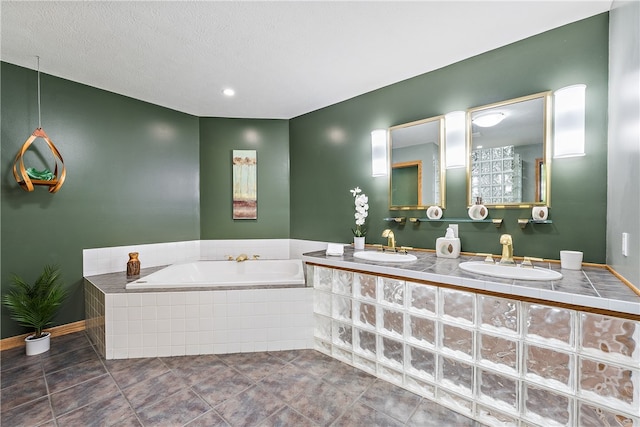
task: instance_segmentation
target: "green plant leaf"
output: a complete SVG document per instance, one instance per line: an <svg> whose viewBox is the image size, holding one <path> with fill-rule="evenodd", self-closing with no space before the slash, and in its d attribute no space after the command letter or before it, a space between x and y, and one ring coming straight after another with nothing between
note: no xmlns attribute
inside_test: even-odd
<svg viewBox="0 0 640 427"><path fill-rule="evenodd" d="M68 294L61 280L60 270L55 266L45 265L42 273L32 285L26 282L20 277L15 274L12 278L12 288L2 297L2 302L11 312L11 318L23 326L34 328L36 338L40 337L44 328L50 325L60 306Z"/></svg>

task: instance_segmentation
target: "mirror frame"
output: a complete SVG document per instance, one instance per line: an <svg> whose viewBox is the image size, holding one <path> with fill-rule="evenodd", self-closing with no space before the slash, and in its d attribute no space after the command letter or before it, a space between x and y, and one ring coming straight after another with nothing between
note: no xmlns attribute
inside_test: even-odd
<svg viewBox="0 0 640 427"><path fill-rule="evenodd" d="M388 200L389 210L423 210L433 206L440 206L443 210L446 206L446 178L445 155L445 141L444 134L445 130L444 115L439 115L424 119L393 126L388 129L388 148L389 158L388 190ZM420 196L418 205L392 205L392 172L394 167L392 151L393 145L392 131L395 130L423 124L439 121L438 131L439 133L439 141L440 183L439 187L440 193L440 199L439 203L427 204L420 203L422 197ZM398 167L406 167L408 162L399 162L395 164Z"/></svg>
<svg viewBox="0 0 640 427"><path fill-rule="evenodd" d="M540 202L532 201L493 204L482 202L487 206L494 208L529 208L533 206L545 206L550 207L551 185L551 171L552 149L551 129L552 113L551 109L552 95L552 91L544 91L538 93L485 105L467 109L466 120L467 132L467 202L469 207L476 202L472 200L471 181L472 155L473 148L472 121L472 114L482 111L540 98L543 100L543 141L542 158L536 158L536 178L534 194L545 194L545 200ZM540 176L544 176L545 180L543 185L539 182Z"/></svg>

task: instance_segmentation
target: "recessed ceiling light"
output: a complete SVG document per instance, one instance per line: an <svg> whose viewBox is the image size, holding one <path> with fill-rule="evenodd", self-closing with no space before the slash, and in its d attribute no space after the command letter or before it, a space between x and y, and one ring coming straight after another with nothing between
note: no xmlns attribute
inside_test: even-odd
<svg viewBox="0 0 640 427"><path fill-rule="evenodd" d="M223 90L223 94L228 97L231 97L235 95L235 90L234 90L230 88L227 88Z"/></svg>

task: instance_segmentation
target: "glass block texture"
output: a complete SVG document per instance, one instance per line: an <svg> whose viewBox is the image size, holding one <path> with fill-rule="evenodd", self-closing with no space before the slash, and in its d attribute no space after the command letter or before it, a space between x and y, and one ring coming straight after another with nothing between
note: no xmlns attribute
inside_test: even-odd
<svg viewBox="0 0 640 427"><path fill-rule="evenodd" d="M405 386L410 390L420 395L431 399L435 399L435 386L431 383L409 376L405 376Z"/></svg>
<svg viewBox="0 0 640 427"><path fill-rule="evenodd" d="M360 369L364 371L376 375L376 362L366 358L358 356L357 354L353 354L353 366Z"/></svg>
<svg viewBox="0 0 640 427"><path fill-rule="evenodd" d="M331 355L335 358L342 361L349 363L353 362L352 361L352 354L351 352L346 350L339 347L334 346L333 348L332 346L332 351Z"/></svg>
<svg viewBox="0 0 640 427"><path fill-rule="evenodd" d="M329 268L323 267L314 267L314 288L325 291L331 291L333 282L333 274L334 270Z"/></svg>
<svg viewBox="0 0 640 427"><path fill-rule="evenodd" d="M407 282L407 293L409 301L409 310L420 314L436 316L437 298L437 288L432 286L417 283Z"/></svg>
<svg viewBox="0 0 640 427"><path fill-rule="evenodd" d="M573 357L569 354L565 353L548 348L541 347L531 344L526 344L525 356L526 364L526 376L533 381L545 383L556 388L561 387L566 391L570 391L572 383Z"/></svg>
<svg viewBox="0 0 640 427"><path fill-rule="evenodd" d="M479 307L481 327L484 329L496 329L499 333L517 334L519 331L519 323L520 303L517 301L489 296L479 295Z"/></svg>
<svg viewBox="0 0 640 427"><path fill-rule="evenodd" d="M382 326L381 331L388 334L401 338L403 334L404 328L404 314L400 311L392 310L385 308L381 308L380 312L382 318L380 322Z"/></svg>
<svg viewBox="0 0 640 427"><path fill-rule="evenodd" d="M579 408L578 417L578 425L582 427L636 427L640 426L640 415L636 417L609 410L604 409L598 406L584 403L581 403Z"/></svg>
<svg viewBox="0 0 640 427"><path fill-rule="evenodd" d="M333 292L339 294L350 296L352 295L353 274L354 273L340 270L334 270L334 275L332 283Z"/></svg>
<svg viewBox="0 0 640 427"><path fill-rule="evenodd" d="M477 405L476 410L476 415L481 422L487 425L506 426L517 426L518 424L517 418L503 414L489 407L486 407L481 405Z"/></svg>
<svg viewBox="0 0 640 427"><path fill-rule="evenodd" d="M355 312L354 321L357 325L370 328L375 329L377 323L376 314L376 305L374 304L364 302L354 301L354 306Z"/></svg>
<svg viewBox="0 0 640 427"><path fill-rule="evenodd" d="M407 368L409 372L419 377L428 379L433 381L435 379L436 367L436 354L430 351L420 348L408 345L407 347Z"/></svg>
<svg viewBox="0 0 640 427"><path fill-rule="evenodd" d="M549 340L557 344L574 347L574 318L575 312L572 310L561 308L532 304L527 304L527 316L526 320L528 337L534 339L538 337Z"/></svg>
<svg viewBox="0 0 640 427"><path fill-rule="evenodd" d="M452 352L457 353L457 356L469 360L473 357L473 331L465 329L447 324L442 324L442 348Z"/></svg>
<svg viewBox="0 0 640 427"><path fill-rule="evenodd" d="M514 146L510 146L471 150L471 198L482 197L484 203L498 204L503 203L516 203L522 201L522 182L523 178L521 154L515 152Z"/></svg>
<svg viewBox="0 0 640 427"><path fill-rule="evenodd" d="M403 365L404 357L404 346L402 342L391 339L392 338L381 337L380 339L381 349L380 353L382 361L398 369L402 369Z"/></svg>
<svg viewBox="0 0 640 427"><path fill-rule="evenodd" d="M494 405L506 411L515 412L518 408L518 388L519 384L517 380L513 378L488 371L480 369L478 371L478 379L480 398L490 402Z"/></svg>
<svg viewBox="0 0 640 427"><path fill-rule="evenodd" d="M527 384L524 391L525 394L524 401L525 416L542 425L549 426L571 426L572 402L567 396L558 394L550 390Z"/></svg>
<svg viewBox="0 0 640 427"><path fill-rule="evenodd" d="M351 299L346 297L339 296L334 294L332 297L332 315L335 319L348 320L352 320L352 308Z"/></svg>
<svg viewBox="0 0 640 427"><path fill-rule="evenodd" d="M403 307L404 305L404 294L405 282L393 279L383 278L380 282L382 288L380 293L382 298L381 302L392 305Z"/></svg>
<svg viewBox="0 0 640 427"><path fill-rule="evenodd" d="M426 347L435 347L436 343L436 320L428 318L424 318L411 315L407 315L408 320L406 329L407 331L407 341L418 343Z"/></svg>
<svg viewBox="0 0 640 427"><path fill-rule="evenodd" d="M441 291L441 299L443 316L449 317L470 325L472 325L474 321L475 305L475 296L473 293L442 288Z"/></svg>
<svg viewBox="0 0 640 427"><path fill-rule="evenodd" d="M636 341L640 335L640 328L637 322L607 316L588 313L581 313L581 345L584 351L589 353L596 354L609 359L636 365L640 364L640 350Z"/></svg>
<svg viewBox="0 0 640 427"><path fill-rule="evenodd" d="M377 343L377 334L370 332L364 330L356 329L356 335L355 352L371 359L375 359L376 355Z"/></svg>
<svg viewBox="0 0 640 427"><path fill-rule="evenodd" d="M457 360L453 358L440 356L440 380L445 387L465 395L471 395L473 388L473 366L467 363Z"/></svg>
<svg viewBox="0 0 640 427"><path fill-rule="evenodd" d="M330 319L321 315L315 314L314 317L315 324L314 333L314 337L322 339L326 341L331 341L332 333L332 324Z"/></svg>
<svg viewBox="0 0 640 427"><path fill-rule="evenodd" d="M315 267L314 272L314 341L316 349L335 358L490 425L545 426L597 426L640 427L640 366L638 342L640 334L640 322L570 309L418 283L331 268Z"/></svg>
<svg viewBox="0 0 640 427"><path fill-rule="evenodd" d="M325 316L331 316L331 298L332 298L331 294L326 293L317 291L314 291L314 313L321 314Z"/></svg>
<svg viewBox="0 0 640 427"><path fill-rule="evenodd" d="M352 327L349 325L333 321L333 343L340 346L345 347L352 347L353 342L352 335Z"/></svg>
<svg viewBox="0 0 640 427"><path fill-rule="evenodd" d="M515 340L505 337L496 336L484 333L478 334L478 357L479 361L487 366L497 370L509 372L513 374L517 374L519 356L518 344Z"/></svg>
<svg viewBox="0 0 640 427"><path fill-rule="evenodd" d="M366 300L370 300L375 301L377 298L377 277L370 275L358 273L354 273L354 277L355 297Z"/></svg>
<svg viewBox="0 0 640 427"><path fill-rule="evenodd" d="M638 388L638 378L640 378L640 369L633 369L625 367L588 359L580 359L580 383L579 385L581 394L591 395L595 401L604 399L615 402L616 406L622 407L626 407L630 410L637 411L639 407Z"/></svg>

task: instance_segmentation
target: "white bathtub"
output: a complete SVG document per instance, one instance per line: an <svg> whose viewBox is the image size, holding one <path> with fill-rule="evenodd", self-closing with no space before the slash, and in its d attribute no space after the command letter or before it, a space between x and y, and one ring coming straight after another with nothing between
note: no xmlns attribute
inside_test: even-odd
<svg viewBox="0 0 640 427"><path fill-rule="evenodd" d="M291 259L285 260L249 260L241 262L231 261L200 261L171 265L163 269L134 281L130 282L126 285L126 289L186 288L239 287L254 286L305 285L303 264L301 260Z"/></svg>

